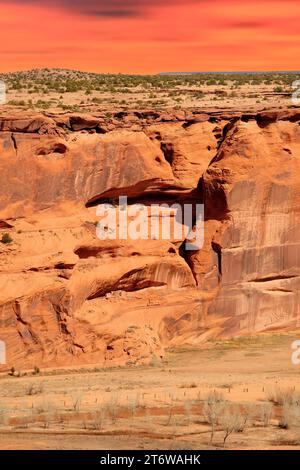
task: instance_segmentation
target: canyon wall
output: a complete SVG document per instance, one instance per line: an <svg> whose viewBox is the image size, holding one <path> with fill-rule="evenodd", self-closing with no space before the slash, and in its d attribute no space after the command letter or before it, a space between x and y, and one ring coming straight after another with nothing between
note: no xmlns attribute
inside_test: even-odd
<svg viewBox="0 0 300 470"><path fill-rule="evenodd" d="M204 114L198 110L161 113L152 110L120 112L108 119L103 116L18 114L0 117L0 238L9 233L11 243L0 243L0 339L6 343L7 363L0 368L52 367L85 364L109 365L147 362L162 358L167 347L270 330L294 329L299 326L300 294L300 108L290 108L249 114L232 111L213 110ZM117 206L119 196L127 196L130 204L157 205L164 204L205 204L204 243L200 251L186 251L184 238L135 240L99 240L96 232L98 204L109 202Z"/></svg>

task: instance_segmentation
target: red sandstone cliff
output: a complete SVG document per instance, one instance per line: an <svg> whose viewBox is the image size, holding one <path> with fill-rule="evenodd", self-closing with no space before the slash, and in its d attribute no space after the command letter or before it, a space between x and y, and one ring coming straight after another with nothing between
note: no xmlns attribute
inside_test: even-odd
<svg viewBox="0 0 300 470"><path fill-rule="evenodd" d="M100 365L148 361L154 356L161 357L165 347L215 338L299 326L300 300L300 187L300 109L293 108L248 115L216 111L206 114L187 112L160 114L152 110L117 114L108 122L102 116L52 115L17 115L0 117L0 236L8 232L14 242L0 245L0 339L6 342L8 364L3 368L96 363ZM96 235L96 204L107 199L115 199L120 195L127 195L133 203L198 202L205 205L205 243L199 252L188 252L183 249L183 240L99 240Z"/></svg>

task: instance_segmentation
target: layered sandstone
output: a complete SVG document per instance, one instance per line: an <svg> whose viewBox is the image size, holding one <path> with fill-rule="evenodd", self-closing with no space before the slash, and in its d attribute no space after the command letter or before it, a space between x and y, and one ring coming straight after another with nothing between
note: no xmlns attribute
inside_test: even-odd
<svg viewBox="0 0 300 470"><path fill-rule="evenodd" d="M269 329L290 329L298 326L300 303L300 191L298 182L300 174L300 109L291 108L246 114L213 110L204 114L198 110L161 112L149 110L118 113L108 120L100 115L17 115L0 117L0 237L8 232L13 242L0 245L0 339L6 342L7 364L2 368L82 364L98 364L103 365L147 362L154 357L161 358L166 347L216 338L255 333ZM127 196L130 203L146 205L204 203L205 222L204 246L198 251L185 251L184 238L133 240L100 240L96 235L97 205L109 201L118 206L118 196Z"/></svg>

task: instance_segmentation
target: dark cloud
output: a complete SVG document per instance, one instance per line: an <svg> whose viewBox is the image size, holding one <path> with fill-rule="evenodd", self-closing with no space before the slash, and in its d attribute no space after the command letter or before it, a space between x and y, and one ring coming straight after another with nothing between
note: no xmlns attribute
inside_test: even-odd
<svg viewBox="0 0 300 470"><path fill-rule="evenodd" d="M221 11L229 5L243 3L248 6L250 0L43 0L42 2L39 0L2 0L6 3L44 5L63 8L75 12L94 16L113 17L133 17L147 14L147 10L153 6L168 6L171 8L176 5L182 5L197 4L206 4L215 3L215 8ZM237 23L232 26L241 27L255 27L254 23L245 23ZM273 4L275 0L264 0L265 3ZM288 0L297 4L300 0ZM278 0L283 4L285 0Z"/></svg>
<svg viewBox="0 0 300 470"><path fill-rule="evenodd" d="M139 16L145 13L149 7L157 5L163 6L168 5L171 7L176 4L199 3L204 2L208 0L44 0L41 4L50 6L63 8L72 11L94 16L113 17L113 18L120 17L132 17ZM41 5L40 0L6 0L7 3L26 4L32 4Z"/></svg>
<svg viewBox="0 0 300 470"><path fill-rule="evenodd" d="M46 3L60 6L74 11L78 11L81 13L94 16L113 17L113 18L120 17L124 17L139 16L145 5L149 3L142 0L85 0L46 0Z"/></svg>
<svg viewBox="0 0 300 470"><path fill-rule="evenodd" d="M261 22L249 21L237 21L239 22L234 22L229 24L230 27L235 28L251 28L253 29L263 27L265 26L265 24Z"/></svg>

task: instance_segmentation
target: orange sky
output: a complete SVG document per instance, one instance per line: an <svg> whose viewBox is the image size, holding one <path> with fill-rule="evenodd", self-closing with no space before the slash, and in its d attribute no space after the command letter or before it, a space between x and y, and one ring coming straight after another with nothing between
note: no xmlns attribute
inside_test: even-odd
<svg viewBox="0 0 300 470"><path fill-rule="evenodd" d="M143 73L155 73L164 71L273 70L299 70L300 32L300 2L296 0L161 0L85 0L45 0L42 7L37 0L0 0L0 71L22 70L39 67L60 67L100 72Z"/></svg>

